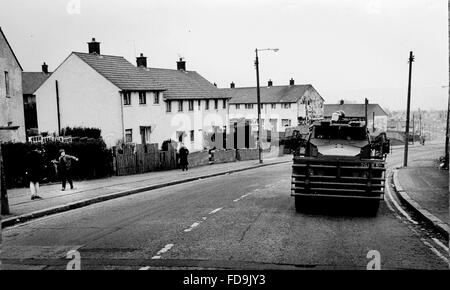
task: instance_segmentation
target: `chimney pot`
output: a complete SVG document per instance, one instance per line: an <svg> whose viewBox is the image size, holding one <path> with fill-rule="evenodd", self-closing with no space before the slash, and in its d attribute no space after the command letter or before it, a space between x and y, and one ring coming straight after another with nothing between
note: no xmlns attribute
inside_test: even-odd
<svg viewBox="0 0 450 290"><path fill-rule="evenodd" d="M293 78L291 78L289 82L290 85L294 85L295 83Z"/></svg>
<svg viewBox="0 0 450 290"><path fill-rule="evenodd" d="M230 83L230 88L235 88L235 83L233 82Z"/></svg>
<svg viewBox="0 0 450 290"><path fill-rule="evenodd" d="M269 79L268 83L268 87L274 86L273 85L273 83L271 79Z"/></svg>
<svg viewBox="0 0 450 290"><path fill-rule="evenodd" d="M91 42L88 42L88 52L91 54L100 54L100 42L98 42L94 39L93 37Z"/></svg>
<svg viewBox="0 0 450 290"><path fill-rule="evenodd" d="M177 70L187 71L186 70L186 63L183 59L183 58L180 57L179 61L177 61Z"/></svg>
<svg viewBox="0 0 450 290"><path fill-rule="evenodd" d="M147 57L144 56L141 52L139 57L136 57L136 61L137 67L141 67L146 68L147 66Z"/></svg>
<svg viewBox="0 0 450 290"><path fill-rule="evenodd" d="M42 72L46 74L48 74L48 65L44 62L42 65Z"/></svg>

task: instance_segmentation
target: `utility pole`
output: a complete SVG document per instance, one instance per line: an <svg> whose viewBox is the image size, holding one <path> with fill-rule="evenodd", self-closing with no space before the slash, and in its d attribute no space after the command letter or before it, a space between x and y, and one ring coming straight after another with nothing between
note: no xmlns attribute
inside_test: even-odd
<svg viewBox="0 0 450 290"><path fill-rule="evenodd" d="M259 163L263 163L262 158L261 137L261 106L260 93L259 72L259 70L258 49L255 49L256 56L255 63L256 68L257 88L257 106L258 126L257 139L258 155Z"/></svg>
<svg viewBox="0 0 450 290"><path fill-rule="evenodd" d="M407 101L406 122L405 140L404 157L404 167L407 167L408 154L409 136L409 131L410 111L410 107L411 87L412 63L414 62L414 56L412 51L410 51L409 62L409 73L408 88Z"/></svg>
<svg viewBox="0 0 450 290"><path fill-rule="evenodd" d="M367 129L368 127L368 104L369 102L367 98L365 98L365 123L366 131L369 129Z"/></svg>
<svg viewBox="0 0 450 290"><path fill-rule="evenodd" d="M412 118L412 145L414 145L415 131L415 115L413 111Z"/></svg>
<svg viewBox="0 0 450 290"><path fill-rule="evenodd" d="M450 85L449 87L448 99L447 118L446 130L445 147L445 153L444 166L445 168L449 168L449 141L450 135L449 137L450 131L449 133L450 119ZM450 6L450 3L449 4Z"/></svg>
<svg viewBox="0 0 450 290"><path fill-rule="evenodd" d="M372 129L374 133L375 131L375 110L373 113L373 118Z"/></svg>
<svg viewBox="0 0 450 290"><path fill-rule="evenodd" d="M3 163L1 144L0 142L0 197L1 209L0 211L2 215L5 215L10 214L8 198L7 193L6 185L6 181Z"/></svg>

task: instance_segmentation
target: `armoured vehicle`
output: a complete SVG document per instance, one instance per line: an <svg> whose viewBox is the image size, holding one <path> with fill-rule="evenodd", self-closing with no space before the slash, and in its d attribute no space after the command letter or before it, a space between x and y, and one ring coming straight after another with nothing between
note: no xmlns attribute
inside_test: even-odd
<svg viewBox="0 0 450 290"><path fill-rule="evenodd" d="M291 195L295 197L295 207L297 211L302 211L309 206L312 199L328 198L337 199L359 199L367 206L366 212L370 215L376 215L380 201L384 199L385 179L385 159L390 147L389 141L384 133L374 136L370 136L365 120L357 120L346 118L344 112L340 111L333 114L332 120L325 120L317 121L310 126L310 131L306 140L297 143L303 145L305 150L296 150L294 154L292 172Z"/></svg>

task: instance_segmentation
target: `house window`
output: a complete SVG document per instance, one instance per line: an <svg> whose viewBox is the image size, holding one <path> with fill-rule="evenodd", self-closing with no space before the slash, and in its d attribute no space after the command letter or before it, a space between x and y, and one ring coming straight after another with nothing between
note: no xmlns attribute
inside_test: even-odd
<svg viewBox="0 0 450 290"><path fill-rule="evenodd" d="M123 95L123 101L124 105L131 105L131 92L124 92Z"/></svg>
<svg viewBox="0 0 450 290"><path fill-rule="evenodd" d="M189 100L188 103L188 107L189 111L193 111L194 109L194 101L193 100Z"/></svg>
<svg viewBox="0 0 450 290"><path fill-rule="evenodd" d="M171 101L169 100L167 101L166 102L166 112L171 112Z"/></svg>
<svg viewBox="0 0 450 290"><path fill-rule="evenodd" d="M271 109L276 109L276 104L271 104Z"/></svg>
<svg viewBox="0 0 450 290"><path fill-rule="evenodd" d="M8 98L10 97L10 93L9 80L9 76L7 71L5 71L4 74L5 78L5 82L6 96Z"/></svg>
<svg viewBox="0 0 450 290"><path fill-rule="evenodd" d="M159 104L159 92L155 92L154 95L154 104Z"/></svg>
<svg viewBox="0 0 450 290"><path fill-rule="evenodd" d="M289 119L282 119L282 125L283 127L290 126L291 126L291 120Z"/></svg>
<svg viewBox="0 0 450 290"><path fill-rule="evenodd" d="M146 104L146 92L139 92L139 104Z"/></svg>
<svg viewBox="0 0 450 290"><path fill-rule="evenodd" d="M240 104L237 104L235 105L236 109L240 109Z"/></svg>
<svg viewBox="0 0 450 290"><path fill-rule="evenodd" d="M291 103L283 103L282 106L282 108L287 109L291 108Z"/></svg>
<svg viewBox="0 0 450 290"><path fill-rule="evenodd" d="M216 109L217 111L218 107L218 99L215 99L214 102L214 109Z"/></svg>
<svg viewBox="0 0 450 290"><path fill-rule="evenodd" d="M245 109L253 109L253 104L245 104Z"/></svg>
<svg viewBox="0 0 450 290"><path fill-rule="evenodd" d="M209 100L205 100L205 110L209 110Z"/></svg>
<svg viewBox="0 0 450 290"><path fill-rule="evenodd" d="M225 109L226 109L226 99L223 99L223 104L222 108Z"/></svg>
<svg viewBox="0 0 450 290"><path fill-rule="evenodd" d="M260 107L262 110L264 108L264 104L261 104Z"/></svg>
<svg viewBox="0 0 450 290"><path fill-rule="evenodd" d="M132 141L132 129L126 129L125 132L125 142L127 143L131 143Z"/></svg>
<svg viewBox="0 0 450 290"><path fill-rule="evenodd" d="M183 111L183 102L184 101L180 100L178 102L178 111Z"/></svg>
<svg viewBox="0 0 450 290"><path fill-rule="evenodd" d="M201 100L198 100L198 108L200 111L201 105Z"/></svg>
<svg viewBox="0 0 450 290"><path fill-rule="evenodd" d="M190 138L191 142L194 142L194 130L191 130L190 133Z"/></svg>

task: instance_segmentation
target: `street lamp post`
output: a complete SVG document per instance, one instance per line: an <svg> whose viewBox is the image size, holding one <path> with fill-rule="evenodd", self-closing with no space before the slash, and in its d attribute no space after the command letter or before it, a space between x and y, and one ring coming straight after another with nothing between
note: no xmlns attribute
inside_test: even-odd
<svg viewBox="0 0 450 290"><path fill-rule="evenodd" d="M259 71L259 66L258 51L263 51L270 50L276 52L280 49L276 48L274 48L260 49L256 48L255 51L256 56L255 63L256 71L257 91L257 106L258 122L257 143L258 153L259 163L263 163L262 157L261 136L262 125L261 122L261 107L260 92Z"/></svg>

